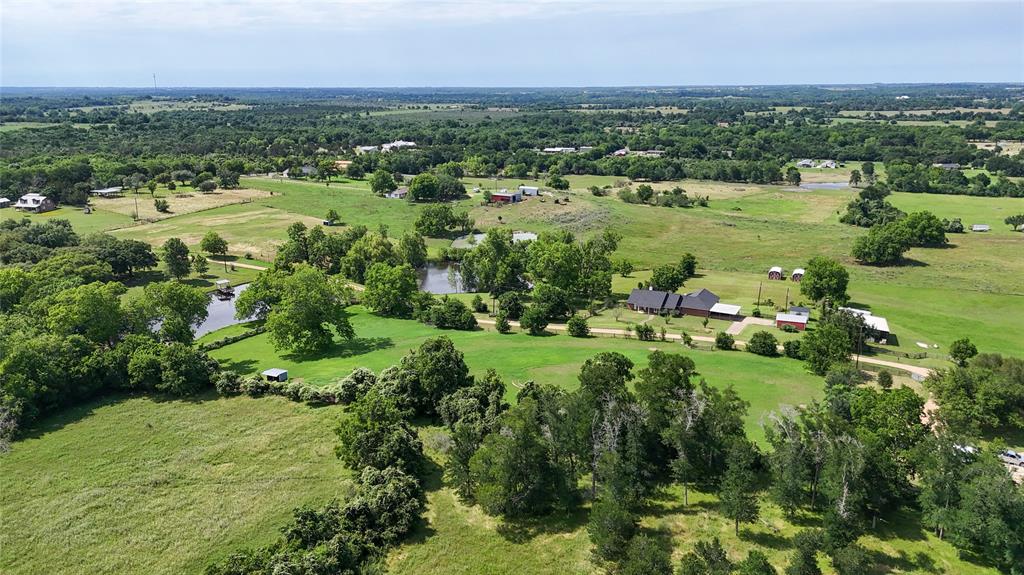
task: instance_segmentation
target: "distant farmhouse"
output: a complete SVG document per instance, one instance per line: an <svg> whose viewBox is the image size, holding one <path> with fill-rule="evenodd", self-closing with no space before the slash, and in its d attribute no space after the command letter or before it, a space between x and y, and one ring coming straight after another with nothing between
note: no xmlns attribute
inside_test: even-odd
<svg viewBox="0 0 1024 575"><path fill-rule="evenodd" d="M880 343L886 343L891 332L886 318L874 315L869 311L855 308L845 307L840 307L839 309L861 317L864 321L866 326L874 332L874 339Z"/></svg>
<svg viewBox="0 0 1024 575"><path fill-rule="evenodd" d="M362 146L357 146L353 149L357 155L374 152L378 151L378 146L370 145L366 145Z"/></svg>
<svg viewBox="0 0 1024 575"><path fill-rule="evenodd" d="M803 159L795 163L797 168L813 168L815 164L813 160L809 159Z"/></svg>
<svg viewBox="0 0 1024 575"><path fill-rule="evenodd" d="M29 193L22 196L17 202L14 207L19 210L37 213L42 213L56 209L57 205L52 199L37 193Z"/></svg>
<svg viewBox="0 0 1024 575"><path fill-rule="evenodd" d="M817 165L817 168L832 169L836 169L837 165L836 161L832 160L825 160Z"/></svg>
<svg viewBox="0 0 1024 575"><path fill-rule="evenodd" d="M418 145L414 142L401 140L397 140L392 142L381 145L381 152L385 153L403 148L414 147Z"/></svg>
<svg viewBox="0 0 1024 575"><path fill-rule="evenodd" d="M574 153L578 150L574 147L547 147L543 148L542 152L546 154L555 154Z"/></svg>
<svg viewBox="0 0 1024 575"><path fill-rule="evenodd" d="M958 163L933 163L932 166L946 170L959 170L962 166Z"/></svg>
<svg viewBox="0 0 1024 575"><path fill-rule="evenodd" d="M402 186L387 194L386 193L386 197L390 199L405 199L408 194L408 187Z"/></svg>

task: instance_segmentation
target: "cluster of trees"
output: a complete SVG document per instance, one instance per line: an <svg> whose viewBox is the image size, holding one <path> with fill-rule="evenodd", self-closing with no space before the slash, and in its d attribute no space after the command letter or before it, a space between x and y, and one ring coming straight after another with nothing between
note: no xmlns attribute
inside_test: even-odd
<svg viewBox="0 0 1024 575"><path fill-rule="evenodd" d="M287 229L288 240L279 248L274 268L286 269L297 264L305 263L320 270L329 275L341 274L358 283L363 283L368 270L374 263L385 263L391 265L407 264L414 268L419 268L426 264L427 251L424 238L417 233L407 233L396 242L391 239L383 226L375 232L362 225L348 227L337 233L327 233L320 227L308 228L300 222L296 222Z"/></svg>
<svg viewBox="0 0 1024 575"><path fill-rule="evenodd" d="M853 225L870 228L867 234L856 239L852 248L852 256L862 263L877 265L891 265L901 262L904 254L912 247L944 247L947 243L946 233L963 233L963 226L960 220L941 220L929 211L906 214L893 206L885 199L890 193L890 186L883 184L875 184L865 188L848 204L846 213L841 216L840 221Z"/></svg>
<svg viewBox="0 0 1024 575"><path fill-rule="evenodd" d="M65 221L54 220L43 224L21 225L16 230L20 238L47 243L39 259L33 258L0 267L0 409L6 418L23 425L54 411L111 390L139 390L191 396L209 386L217 364L193 346L193 328L206 319L208 297L203 291L175 281L149 283L136 298L123 298L126 288L120 281L139 269L155 266L156 257L146 245L97 234L80 241Z"/></svg>
<svg viewBox="0 0 1024 575"><path fill-rule="evenodd" d="M886 165L886 180L889 186L895 190L903 192L949 194L997 197L1024 197L1024 187L1005 176L999 176L994 179L984 172L979 173L969 179L960 169L947 169L920 164L912 164L901 162L894 162ZM986 167L991 166L992 173L1003 172L1010 176L1024 174L1018 165L1021 161L1002 156L995 156L986 162Z"/></svg>
<svg viewBox="0 0 1024 575"><path fill-rule="evenodd" d="M925 380L925 385L934 396L939 406L939 417L953 429L976 435L1002 428L1024 429L1024 360L992 354L974 355L978 352L968 340L961 340L949 349L960 366L939 372Z"/></svg>
<svg viewBox="0 0 1024 575"><path fill-rule="evenodd" d="M438 238L447 237L456 231L465 234L473 232L474 222L469 216L466 210L456 212L449 204L433 204L422 207L414 224L415 231L424 236Z"/></svg>
<svg viewBox="0 0 1024 575"><path fill-rule="evenodd" d="M684 285L687 280L695 276L697 267L697 259L692 253L685 253L677 264L669 264L657 266L653 268L651 278L648 285L653 289L671 292L675 291Z"/></svg>
<svg viewBox="0 0 1024 575"><path fill-rule="evenodd" d="M628 187L620 189L617 196L626 203L634 203L668 207L691 207L695 205L708 206L709 202L708 197L697 196L690 198L682 187L676 186L669 190L657 192L648 184L640 184L635 191ZM594 195L604 195L598 187L597 191L591 190Z"/></svg>

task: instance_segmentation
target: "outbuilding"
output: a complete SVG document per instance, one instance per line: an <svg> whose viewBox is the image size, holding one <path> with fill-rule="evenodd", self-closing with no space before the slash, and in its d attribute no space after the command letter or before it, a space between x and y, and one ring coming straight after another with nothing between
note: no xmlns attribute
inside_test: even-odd
<svg viewBox="0 0 1024 575"><path fill-rule="evenodd" d="M408 187L401 186L386 195L387 198L392 199L405 199L408 194Z"/></svg>
<svg viewBox="0 0 1024 575"><path fill-rule="evenodd" d="M769 269L768 275L768 279L773 280L783 280L783 269L778 266L774 266Z"/></svg>
<svg viewBox="0 0 1024 575"><path fill-rule="evenodd" d="M11 206L11 202L9 199L4 197L0 197L0 209L7 208Z"/></svg>
<svg viewBox="0 0 1024 575"><path fill-rule="evenodd" d="M791 306L788 313L796 315L801 315L809 317L811 311L810 308L801 306Z"/></svg>
<svg viewBox="0 0 1024 575"><path fill-rule="evenodd" d="M989 225L985 224L974 224L970 227L972 232L987 232L991 229Z"/></svg>
<svg viewBox="0 0 1024 575"><path fill-rule="evenodd" d="M775 320L777 328L781 329L786 326L790 326L800 331L804 331L809 320L808 316L789 313L779 312L776 316Z"/></svg>
<svg viewBox="0 0 1024 575"><path fill-rule="evenodd" d="M797 268L792 271L791 277L791 281L797 282L801 281L805 273L805 268Z"/></svg>
<svg viewBox="0 0 1024 575"><path fill-rule="evenodd" d="M282 369L278 368L273 368L265 370L262 373L267 382L268 381L284 382L288 380L288 374L287 370Z"/></svg>
<svg viewBox="0 0 1024 575"><path fill-rule="evenodd" d="M859 316L863 319L865 326L873 332L873 339L880 343L886 343L891 333L886 318L873 315L871 311L856 308L840 307L840 310Z"/></svg>
<svg viewBox="0 0 1024 575"><path fill-rule="evenodd" d="M119 185L118 186L91 190L88 194L95 196L104 198L108 198L119 197L122 195L122 189Z"/></svg>
<svg viewBox="0 0 1024 575"><path fill-rule="evenodd" d="M491 202L514 203L522 202L522 194L519 190L513 191L502 189L501 191L491 193Z"/></svg>
<svg viewBox="0 0 1024 575"><path fill-rule="evenodd" d="M737 305L720 303L715 303L710 310L710 318L732 321L738 321L741 317L741 306Z"/></svg>
<svg viewBox="0 0 1024 575"><path fill-rule="evenodd" d="M533 186L529 186L521 185L517 188L521 194L525 196L539 196L539 187Z"/></svg>

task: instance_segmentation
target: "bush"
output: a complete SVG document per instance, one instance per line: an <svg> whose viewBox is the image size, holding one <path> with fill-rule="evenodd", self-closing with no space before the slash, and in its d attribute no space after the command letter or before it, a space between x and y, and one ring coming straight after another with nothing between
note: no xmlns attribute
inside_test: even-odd
<svg viewBox="0 0 1024 575"><path fill-rule="evenodd" d="M268 382L258 375L248 377L243 381L240 388L242 392L252 397L259 397L265 395L270 392L271 388Z"/></svg>
<svg viewBox="0 0 1024 575"><path fill-rule="evenodd" d="M622 575L672 575L673 571L670 553L668 549L653 538L643 535L637 535L630 541L625 557L620 566L618 573Z"/></svg>
<svg viewBox="0 0 1024 575"><path fill-rule="evenodd" d="M608 561L617 561L625 555L627 548L637 529L637 519L622 501L610 496L605 496L594 502L590 514L587 528L590 540L594 547L594 552L600 559Z"/></svg>
<svg viewBox="0 0 1024 575"><path fill-rule="evenodd" d="M223 371L216 375L214 382L215 388L218 394L228 396L242 393L243 378L238 373L227 371Z"/></svg>
<svg viewBox="0 0 1024 575"><path fill-rule="evenodd" d="M446 329L471 330L477 327L477 322L471 310L462 301L452 298L444 297L439 304L432 306L427 314L429 322L439 328Z"/></svg>
<svg viewBox="0 0 1024 575"><path fill-rule="evenodd" d="M655 331L653 327L647 324L639 324L634 327L634 331L636 335L637 339L644 341L651 341L655 339Z"/></svg>
<svg viewBox="0 0 1024 575"><path fill-rule="evenodd" d="M522 316L525 310L525 305L523 301L523 293L513 291L502 294L499 298L499 309L506 313L507 319L512 320L519 320Z"/></svg>
<svg viewBox="0 0 1024 575"><path fill-rule="evenodd" d="M166 200L158 198L154 200L154 206L157 211L161 213L167 213L170 211L169 204Z"/></svg>
<svg viewBox="0 0 1024 575"><path fill-rule="evenodd" d="M801 351L801 342L798 340L791 340L783 343L784 355L789 358L798 359L803 359Z"/></svg>
<svg viewBox="0 0 1024 575"><path fill-rule="evenodd" d="M538 304L534 304L524 311L520 320L520 325L523 329L527 330L530 335L541 335L545 330L548 324L548 312L546 306Z"/></svg>
<svg viewBox="0 0 1024 575"><path fill-rule="evenodd" d="M752 317L760 318L762 317L762 313L760 309L759 308L755 308L752 314L754 316Z"/></svg>
<svg viewBox="0 0 1024 575"><path fill-rule="evenodd" d="M487 313L489 310L488 306L481 296L478 294L472 299L471 306L474 311L478 313Z"/></svg>
<svg viewBox="0 0 1024 575"><path fill-rule="evenodd" d="M733 336L725 332L720 332L716 336L715 343L716 348L723 350L733 350L735 345L735 340Z"/></svg>
<svg viewBox="0 0 1024 575"><path fill-rule="evenodd" d="M495 327L498 332L502 334L506 334L511 332L511 327L510 323L508 319L508 314L503 310L498 312L495 322Z"/></svg>
<svg viewBox="0 0 1024 575"><path fill-rule="evenodd" d="M780 329L784 332L789 333L797 333L800 331L796 327L788 324L784 324Z"/></svg>
<svg viewBox="0 0 1024 575"><path fill-rule="evenodd" d="M586 320L580 316L574 315L567 321L567 330L570 336L577 337L587 337L590 332L589 327Z"/></svg>
<svg viewBox="0 0 1024 575"><path fill-rule="evenodd" d="M892 373L884 369L879 371L877 375L877 379L879 386L885 389L890 389L893 385L893 378Z"/></svg>
<svg viewBox="0 0 1024 575"><path fill-rule="evenodd" d="M768 357L774 357L778 355L777 347L778 343L774 335L767 331L760 331L753 334L747 344L746 350L752 353Z"/></svg>
<svg viewBox="0 0 1024 575"><path fill-rule="evenodd" d="M337 401L345 405L355 402L364 396L377 381L376 375L370 370L364 367L356 368L356 369L340 382L337 389Z"/></svg>

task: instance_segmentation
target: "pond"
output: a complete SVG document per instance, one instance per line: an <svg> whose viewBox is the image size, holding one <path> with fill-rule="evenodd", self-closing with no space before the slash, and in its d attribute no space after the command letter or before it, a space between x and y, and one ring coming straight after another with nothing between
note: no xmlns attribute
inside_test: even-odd
<svg viewBox="0 0 1024 575"><path fill-rule="evenodd" d="M822 182L820 183L803 183L798 186L802 189L813 190L828 190L847 189L851 186L846 182Z"/></svg>
<svg viewBox="0 0 1024 575"><path fill-rule="evenodd" d="M237 298L248 286L248 284L242 284L234 287L235 297L228 300L219 300L211 294L209 303L207 309L208 314L207 318L204 322L194 329L197 338L209 333L228 326L235 325L249 320L247 319L239 320L234 318L235 310L235 302Z"/></svg>
<svg viewBox="0 0 1024 575"><path fill-rule="evenodd" d="M438 295L443 294L462 293L461 279L458 272L458 264L448 263L440 263L428 262L425 268L418 270L419 280L419 289L425 292ZM451 280L456 283L453 287Z"/></svg>

